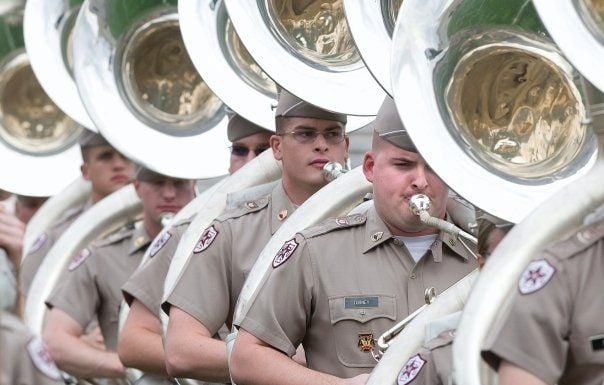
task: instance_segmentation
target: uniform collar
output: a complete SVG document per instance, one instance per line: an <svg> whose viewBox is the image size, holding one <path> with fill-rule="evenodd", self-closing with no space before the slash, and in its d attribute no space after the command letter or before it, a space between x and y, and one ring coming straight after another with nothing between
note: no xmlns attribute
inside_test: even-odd
<svg viewBox="0 0 604 385"><path fill-rule="evenodd" d="M132 235L130 239L130 244L128 253L131 255L145 248L150 244L151 240L149 236L145 230L142 222L137 222L134 228Z"/></svg>
<svg viewBox="0 0 604 385"><path fill-rule="evenodd" d="M295 207L289 199L283 187L282 182L279 182L271 192L270 211L271 209L270 216L271 234L274 234L288 217L295 211Z"/></svg>
<svg viewBox="0 0 604 385"><path fill-rule="evenodd" d="M377 213L373 205L367 212L367 217L364 243L362 252L364 253L390 240L393 236L386 225ZM441 231L435 241L430 248L435 262L442 262L442 248L444 243L457 255L466 260L468 259L468 253L462 245L446 232ZM452 221L447 213L445 220Z"/></svg>

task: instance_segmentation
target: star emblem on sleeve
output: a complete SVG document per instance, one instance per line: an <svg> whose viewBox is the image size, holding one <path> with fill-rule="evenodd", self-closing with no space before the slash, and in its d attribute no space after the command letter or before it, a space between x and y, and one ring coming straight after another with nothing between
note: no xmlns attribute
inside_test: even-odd
<svg viewBox="0 0 604 385"><path fill-rule="evenodd" d="M217 236L218 232L213 224L204 231L201 236L193 251L194 254L198 254L207 249L212 243Z"/></svg>
<svg viewBox="0 0 604 385"><path fill-rule="evenodd" d="M535 292L546 286L554 275L556 271L555 267L550 264L547 260L544 259L540 260L532 261L523 272L518 283L518 287L521 294L527 295Z"/></svg>
<svg viewBox="0 0 604 385"><path fill-rule="evenodd" d="M425 360L421 358L419 354L417 354L410 358L400 372L397 381L397 385L406 385L412 382L417 376L426 362Z"/></svg>
<svg viewBox="0 0 604 385"><path fill-rule="evenodd" d="M291 239L284 243L282 247L277 253L274 259L272 265L274 269L280 266L288 260L298 246L298 242L294 239Z"/></svg>

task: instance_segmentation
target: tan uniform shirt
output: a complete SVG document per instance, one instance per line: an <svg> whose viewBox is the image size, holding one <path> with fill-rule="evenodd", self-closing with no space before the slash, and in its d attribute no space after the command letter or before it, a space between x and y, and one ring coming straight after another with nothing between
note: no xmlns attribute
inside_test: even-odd
<svg viewBox="0 0 604 385"><path fill-rule="evenodd" d="M423 257L415 264L403 243L395 239L372 206L366 213L328 220L324 224L305 230L286 243L273 261L273 269L244 318L235 322L253 335L290 356L295 353L295 348L300 342L304 346L308 366L312 369L346 378L369 372L376 364L371 354L376 338L385 331L423 304L425 289L434 286L439 294L476 268L477 262L458 242L454 242L447 234L440 234Z"/></svg>
<svg viewBox="0 0 604 385"><path fill-rule="evenodd" d="M44 344L39 338L35 338L31 332L25 327L17 317L6 312L1 312L0 317L0 385L54 385L63 384L59 371L52 360Z"/></svg>
<svg viewBox="0 0 604 385"><path fill-rule="evenodd" d="M166 313L170 306L176 306L188 313L204 325L213 335L226 323L230 328L236 303L245 280L254 263L270 238L293 211L294 207L283 190L282 183L277 183L269 195L265 195L245 202L237 209L231 210L218 217L202 235L186 268L164 306Z"/></svg>
<svg viewBox="0 0 604 385"><path fill-rule="evenodd" d="M423 346L418 353L409 359L401 369L397 379L397 385L405 385L409 384L416 385L449 385L453 384L452 347L455 335L455 330L448 330L443 332Z"/></svg>
<svg viewBox="0 0 604 385"><path fill-rule="evenodd" d="M602 385L604 378L604 220L584 227L569 238L545 249L538 257L529 264L519 279L509 315L502 321L500 330L489 337L482 356L496 369L501 360L505 360L533 374L548 384L568 385L573 384Z"/></svg>
<svg viewBox="0 0 604 385"><path fill-rule="evenodd" d="M26 296L37 271L45 257L52 247L60 237L79 216L85 211L92 206L92 202L88 201L83 205L69 210L50 228L39 236L34 242L26 257L23 260L20 271L20 282L22 293Z"/></svg>
<svg viewBox="0 0 604 385"><path fill-rule="evenodd" d="M168 272L173 256L176 251L179 242L191 222L192 217L174 224L163 237L157 240L150 246L149 259L144 265L139 267L126 282L122 288L123 295L127 303L130 305L135 297L139 301L159 318L160 307L163 294L164 282Z"/></svg>
<svg viewBox="0 0 604 385"><path fill-rule="evenodd" d="M130 227L123 229L101 241L96 242L76 255L68 267L68 271L64 276L64 282L56 287L54 291L46 302L49 307L55 307L65 312L80 324L84 329L96 316L108 350L116 352L117 344L119 308L121 301L121 295L120 288L128 278L136 269L140 263L146 248L150 242L149 237L140 223L134 228Z"/></svg>

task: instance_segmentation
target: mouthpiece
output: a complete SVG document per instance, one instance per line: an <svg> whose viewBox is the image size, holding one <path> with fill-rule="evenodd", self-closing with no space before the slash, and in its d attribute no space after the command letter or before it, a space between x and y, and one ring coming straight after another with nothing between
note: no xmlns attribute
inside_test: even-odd
<svg viewBox="0 0 604 385"><path fill-rule="evenodd" d="M341 164L337 162L333 161L325 164L323 168L323 175L325 179L329 182L330 182L336 179L342 174L346 172Z"/></svg>
<svg viewBox="0 0 604 385"><path fill-rule="evenodd" d="M163 228L169 225L174 217L175 214L171 212L168 212L160 214L160 222Z"/></svg>
<svg viewBox="0 0 604 385"><path fill-rule="evenodd" d="M411 197L409 204L410 209L414 214L419 216L421 212L429 211L430 205L430 198L423 194L416 194Z"/></svg>

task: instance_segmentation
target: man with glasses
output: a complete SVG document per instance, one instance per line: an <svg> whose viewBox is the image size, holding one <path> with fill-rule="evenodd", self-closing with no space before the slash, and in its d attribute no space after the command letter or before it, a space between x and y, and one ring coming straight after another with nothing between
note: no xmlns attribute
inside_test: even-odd
<svg viewBox="0 0 604 385"><path fill-rule="evenodd" d="M230 118L227 129L227 135L232 144L231 151L229 173L232 174L261 153L270 147L269 140L272 132L245 119L239 115L235 114Z"/></svg>
<svg viewBox="0 0 604 385"><path fill-rule="evenodd" d="M373 206L364 213L329 220L302 231L286 242L275 256L272 266L247 313L233 323L241 328L230 359L232 379L238 384L348 384L364 384L376 363L372 354L378 336L424 304L425 290L433 286L439 294L476 268L477 262L467 249L448 234L423 224L408 207L410 198L416 194L426 194L430 199L430 216L445 219L448 188L420 156L403 126L392 99L386 98L374 123L372 150L365 155L363 169L366 179L373 183ZM300 343L304 347L308 367L299 366L291 359Z"/></svg>
<svg viewBox="0 0 604 385"><path fill-rule="evenodd" d="M167 372L174 377L184 377L224 383L230 382L225 343L215 338L218 331L225 323L230 328L236 302L246 277L258 256L271 237L296 208L327 183L324 179L322 169L325 164L332 161L345 163L348 155L348 139L345 133L346 116L329 112L307 103L282 90L276 111L276 134L270 137L270 146L276 159L282 162L282 179L275 184L270 194L260 194L242 203L238 208L226 212L217 218L202 234L187 267L163 307L170 316L166 345Z"/></svg>

